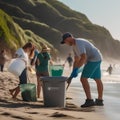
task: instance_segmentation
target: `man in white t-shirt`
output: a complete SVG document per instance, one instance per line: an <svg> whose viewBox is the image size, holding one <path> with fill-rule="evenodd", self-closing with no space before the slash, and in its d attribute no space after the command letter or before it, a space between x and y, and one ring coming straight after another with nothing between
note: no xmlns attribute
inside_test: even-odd
<svg viewBox="0 0 120 120"><path fill-rule="evenodd" d="M81 78L80 79L86 95L86 99L85 103L80 107L88 107L96 105L98 106L102 106L104 105L103 102L103 85L101 79L101 71L100 67L102 59L102 56L99 50L91 43L87 40L82 38L74 38L71 33L67 32L68 33L63 34L61 44L66 44L73 47L74 56L74 61L73 70L70 76L71 78L76 77L77 77L80 66L81 68L84 64L83 72L82 70ZM97 86L98 94L98 98L94 101L91 96L90 88L88 80L88 78L91 78L95 80ZM71 81L67 81L68 83Z"/></svg>

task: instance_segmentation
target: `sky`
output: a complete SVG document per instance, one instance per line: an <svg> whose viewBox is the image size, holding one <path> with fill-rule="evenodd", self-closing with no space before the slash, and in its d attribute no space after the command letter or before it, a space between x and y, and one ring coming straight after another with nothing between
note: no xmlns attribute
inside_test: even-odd
<svg viewBox="0 0 120 120"><path fill-rule="evenodd" d="M120 0L57 0L62 2L72 9L82 13L86 15L90 21L94 24L101 25L99 26L104 26L110 33L114 39L120 40Z"/></svg>

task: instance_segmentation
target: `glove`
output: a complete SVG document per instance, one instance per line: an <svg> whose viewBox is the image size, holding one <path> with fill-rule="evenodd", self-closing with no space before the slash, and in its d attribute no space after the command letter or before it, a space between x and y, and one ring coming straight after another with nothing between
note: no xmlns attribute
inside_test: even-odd
<svg viewBox="0 0 120 120"><path fill-rule="evenodd" d="M78 76L78 71L79 69L78 68L74 68L70 76L72 78L74 78Z"/></svg>

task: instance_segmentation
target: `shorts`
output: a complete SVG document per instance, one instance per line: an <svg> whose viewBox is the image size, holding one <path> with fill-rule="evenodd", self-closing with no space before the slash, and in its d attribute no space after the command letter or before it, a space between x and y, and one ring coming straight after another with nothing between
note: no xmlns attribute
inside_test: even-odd
<svg viewBox="0 0 120 120"><path fill-rule="evenodd" d="M99 62L87 62L85 66L84 67L81 77L82 78L88 78L97 79L101 79L101 68L100 70L101 61L97 61Z"/></svg>
<svg viewBox="0 0 120 120"><path fill-rule="evenodd" d="M22 84L27 84L27 68L25 68L19 77L19 85Z"/></svg>
<svg viewBox="0 0 120 120"><path fill-rule="evenodd" d="M36 74L38 77L45 76L49 76L49 72L41 72L37 71Z"/></svg>

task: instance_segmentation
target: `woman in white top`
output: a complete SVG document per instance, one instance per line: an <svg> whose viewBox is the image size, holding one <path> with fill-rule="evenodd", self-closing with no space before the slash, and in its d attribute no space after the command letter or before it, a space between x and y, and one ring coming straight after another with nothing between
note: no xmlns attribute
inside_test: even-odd
<svg viewBox="0 0 120 120"><path fill-rule="evenodd" d="M19 77L19 83L18 86L13 89L11 89L9 90L11 95L12 95L12 98L16 98L20 91L20 86L19 85L22 84L27 84L27 67L29 62L29 58L30 59L33 57L34 53L34 45L30 42L26 43L22 48L20 48L16 51L15 56L16 58L20 58L25 62L26 66L26 67L23 71ZM19 65L18 66L19 68Z"/></svg>

